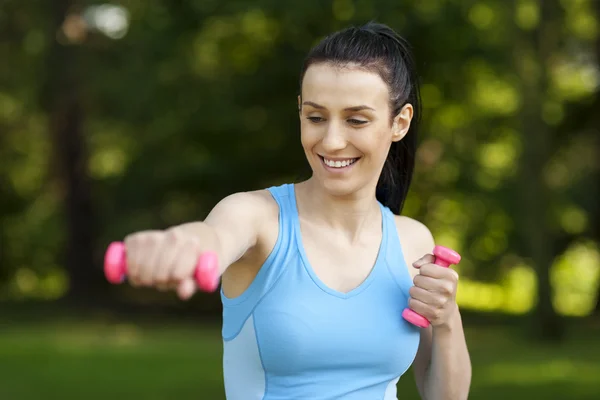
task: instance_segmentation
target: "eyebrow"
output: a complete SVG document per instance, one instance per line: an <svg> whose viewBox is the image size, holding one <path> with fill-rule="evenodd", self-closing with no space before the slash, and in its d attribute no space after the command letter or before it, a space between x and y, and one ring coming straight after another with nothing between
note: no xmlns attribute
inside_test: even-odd
<svg viewBox="0 0 600 400"><path fill-rule="evenodd" d="M343 110L345 111L349 111L356 112L364 110L370 110L375 111L375 109L371 107L364 105L360 105L358 106L348 107ZM302 103L304 104L302 105L307 105L317 109L325 109L325 107L316 103L310 101L306 101Z"/></svg>

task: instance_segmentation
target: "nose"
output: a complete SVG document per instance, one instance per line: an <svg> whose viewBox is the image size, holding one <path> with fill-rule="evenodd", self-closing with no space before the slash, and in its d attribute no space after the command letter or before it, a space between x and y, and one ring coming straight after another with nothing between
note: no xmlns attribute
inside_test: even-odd
<svg viewBox="0 0 600 400"><path fill-rule="evenodd" d="M346 139L342 128L335 121L331 121L328 125L322 140L322 145L323 149L327 152L334 152L346 148Z"/></svg>

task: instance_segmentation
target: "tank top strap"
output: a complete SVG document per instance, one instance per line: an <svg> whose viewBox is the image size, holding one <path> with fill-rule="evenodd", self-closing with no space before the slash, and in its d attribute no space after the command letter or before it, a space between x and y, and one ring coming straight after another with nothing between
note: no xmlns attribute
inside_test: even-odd
<svg viewBox="0 0 600 400"><path fill-rule="evenodd" d="M383 206L383 211L384 219L386 219L386 223L384 223L384 232L387 236L386 258L385 258L388 269L393 278L404 294L405 296L409 296L409 290L413 283L412 278L409 272L400 240L400 233L398 232L395 220L395 216L388 207Z"/></svg>
<svg viewBox="0 0 600 400"><path fill-rule="evenodd" d="M267 189L271 194L278 205L280 210L280 221L283 225L282 233L287 233L288 227L293 233L293 218L297 216L297 212L294 188L293 184L284 184L279 186L274 186Z"/></svg>
<svg viewBox="0 0 600 400"><path fill-rule="evenodd" d="M279 209L278 226L278 234L276 242L271 252L259 270L256 276L250 285L241 295L234 298L227 298L221 288L220 293L223 306L223 327L222 332L224 340L228 340L234 338L242 328L245 322L261 299L270 291L284 271L290 260L296 253L294 243L295 243L293 219L296 212L289 194L293 194L289 184L266 188L278 205Z"/></svg>

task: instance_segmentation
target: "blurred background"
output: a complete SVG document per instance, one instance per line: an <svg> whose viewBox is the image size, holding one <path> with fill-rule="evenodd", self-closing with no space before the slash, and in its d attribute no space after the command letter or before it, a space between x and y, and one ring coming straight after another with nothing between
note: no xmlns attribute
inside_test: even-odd
<svg viewBox="0 0 600 400"><path fill-rule="evenodd" d="M201 294L182 304L174 295L107 284L101 265L107 244L137 230L160 229L204 217L217 201L229 194L298 180L307 168L300 145L296 98L301 61L311 46L331 31L374 19L395 28L413 44L421 76L424 111L416 174L404 213L428 224L438 242L462 253L458 299L463 313L473 364L472 399L600 399L600 195L600 0L345 0L323 1L233 0L126 0L111 2L75 0L1 0L0 5L0 400L57 399L223 399L219 295ZM401 399L418 399L410 370L398 385Z"/></svg>

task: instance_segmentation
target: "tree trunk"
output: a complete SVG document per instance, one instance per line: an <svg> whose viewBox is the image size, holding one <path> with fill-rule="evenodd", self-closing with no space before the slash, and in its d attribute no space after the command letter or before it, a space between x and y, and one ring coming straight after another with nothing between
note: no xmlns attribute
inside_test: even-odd
<svg viewBox="0 0 600 400"><path fill-rule="evenodd" d="M53 150L53 170L61 195L65 222L66 238L64 261L69 278L68 301L79 305L88 303L96 297L92 295L101 281L100 268L94 268L93 248L94 244L94 216L88 171L88 159L83 130L84 113L79 88L80 83L78 75L81 71L77 59L79 46L69 43L60 43L58 34L69 12L75 5L75 0L60 0L49 3L49 14L53 17L50 35L51 41L47 56L47 75L42 95L44 106L47 112Z"/></svg>
<svg viewBox="0 0 600 400"><path fill-rule="evenodd" d="M520 122L523 150L520 162L520 198L522 213L519 226L527 252L526 256L531 260L536 271L537 285L537 301L532 320L535 337L539 339L559 340L564 335L564 326L553 306L553 292L550 279L550 268L556 255L552 245L556 239L549 225L551 192L543 180L543 171L551 155L550 148L552 136L549 128L542 118L543 97L546 90L547 78L545 65L553 45L552 29L556 21L556 14L549 2L539 2L541 9L539 26L528 32L521 32L515 51L516 64L522 83L521 91L523 98L521 109Z"/></svg>
<svg viewBox="0 0 600 400"><path fill-rule="evenodd" d="M600 244L600 206L596 203L592 220L592 234L596 242ZM597 111L600 106L600 89L596 93L596 100L594 103L594 108L591 110L589 116L595 116L591 118L593 122L591 124L598 133L600 130L600 118ZM596 317L600 317L600 284L599 282L596 297L596 304L593 313ZM597 63L600 63L600 34L596 38L596 43L595 50ZM596 20L600 20L600 1L596 1L594 4L594 11L596 15ZM596 172L596 193L600 193L600 171L597 167ZM600 160L600 140L596 140L596 148L597 160Z"/></svg>

